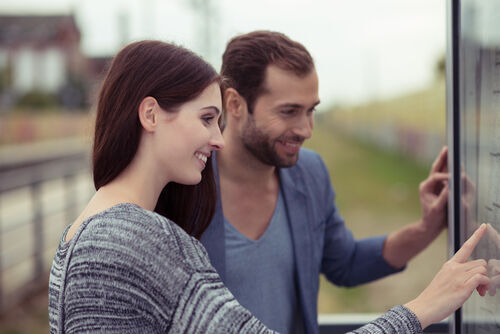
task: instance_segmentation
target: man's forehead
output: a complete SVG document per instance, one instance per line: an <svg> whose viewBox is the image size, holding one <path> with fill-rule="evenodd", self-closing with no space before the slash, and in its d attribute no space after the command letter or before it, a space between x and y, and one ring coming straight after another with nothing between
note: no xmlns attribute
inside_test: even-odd
<svg viewBox="0 0 500 334"><path fill-rule="evenodd" d="M311 70L305 73L298 73L295 71L288 69L286 69L274 64L271 64L266 67L264 78L264 83L269 83L276 79L285 79L283 78L299 80L316 74L316 70L315 67L312 67Z"/></svg>
<svg viewBox="0 0 500 334"><path fill-rule="evenodd" d="M269 102L272 100L273 104L278 105L286 104L291 106L296 104L296 107L307 107L319 103L318 92L318 80L316 72L314 68L308 73L304 75L298 75L292 71L282 69L275 65L269 65L266 69L265 79L262 86L261 97Z"/></svg>

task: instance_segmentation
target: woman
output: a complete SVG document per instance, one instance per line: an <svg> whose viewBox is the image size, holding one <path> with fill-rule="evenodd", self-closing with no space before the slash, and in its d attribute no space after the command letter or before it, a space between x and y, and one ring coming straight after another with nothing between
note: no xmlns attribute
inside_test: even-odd
<svg viewBox="0 0 500 334"><path fill-rule="evenodd" d="M210 221L215 205L215 190L210 159L210 151L221 149L224 145L218 123L221 112L220 78L211 66L186 49L157 41L143 41L127 45L115 58L101 88L98 102L93 153L93 173L96 193L76 221L65 230L54 258L49 285L49 316L51 333L105 332L110 333L264 333L271 332L239 304L221 282L200 243L191 235L199 238ZM482 263L474 262L463 264L484 231L481 227L454 266L445 266L425 292L405 307L399 306L359 331L370 333L376 327L387 328L387 332L421 332L421 328L448 315L463 303L476 287L487 282ZM480 277L464 287L458 285L471 270Z"/></svg>

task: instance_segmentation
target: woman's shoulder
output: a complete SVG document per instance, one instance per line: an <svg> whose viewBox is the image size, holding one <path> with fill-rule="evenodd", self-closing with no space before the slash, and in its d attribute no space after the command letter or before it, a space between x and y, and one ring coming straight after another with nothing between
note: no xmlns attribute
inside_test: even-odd
<svg viewBox="0 0 500 334"><path fill-rule="evenodd" d="M137 205L129 203L121 203L107 209L89 218L81 224L79 231L76 234L77 244L87 240L91 240L95 242L100 242L119 243L123 245L142 243L158 243L167 239L178 239L175 234L179 234L178 227L173 222L158 214L142 208Z"/></svg>
<svg viewBox="0 0 500 334"><path fill-rule="evenodd" d="M88 238L99 237L100 233L105 234L111 233L118 235L127 235L134 231L134 233L147 227L147 230L151 231L159 228L159 222L145 210L134 204L125 203L121 203L115 205L89 217L81 223L75 235L78 241Z"/></svg>
<svg viewBox="0 0 500 334"><path fill-rule="evenodd" d="M140 263L149 263L159 261L187 264L197 262L192 266L196 267L207 262L200 259L205 256L204 249L200 249L196 240L190 236L176 224L167 218L156 213L142 208L134 204L124 203L114 206L92 217L82 224L80 232L76 235L75 251L80 252L84 250L94 252L96 248L103 254L122 257L127 256L144 259Z"/></svg>

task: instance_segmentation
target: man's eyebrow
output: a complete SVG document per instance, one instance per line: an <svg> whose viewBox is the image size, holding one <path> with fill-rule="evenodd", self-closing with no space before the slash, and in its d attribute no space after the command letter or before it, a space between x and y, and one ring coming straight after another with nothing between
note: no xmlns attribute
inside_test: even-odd
<svg viewBox="0 0 500 334"><path fill-rule="evenodd" d="M279 105L278 104L277 108L292 108L297 109L304 108L304 106L300 104L294 103L284 103ZM316 107L319 103L320 105L320 101L318 99L312 106L312 108Z"/></svg>
<svg viewBox="0 0 500 334"><path fill-rule="evenodd" d="M313 104L312 108L314 108L319 105L321 101L319 100L318 100Z"/></svg>
<svg viewBox="0 0 500 334"><path fill-rule="evenodd" d="M219 108L218 108L215 106L209 106L201 108L201 110L213 110L215 111L217 115L221 113L220 112Z"/></svg>

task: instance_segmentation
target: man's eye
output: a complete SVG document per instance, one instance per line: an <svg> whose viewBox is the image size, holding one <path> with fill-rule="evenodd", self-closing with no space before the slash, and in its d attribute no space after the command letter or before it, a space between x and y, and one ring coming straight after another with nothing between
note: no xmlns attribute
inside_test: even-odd
<svg viewBox="0 0 500 334"><path fill-rule="evenodd" d="M297 111L294 109L291 109L287 110L282 110L281 113L285 115L291 115L295 113Z"/></svg>

